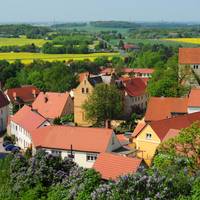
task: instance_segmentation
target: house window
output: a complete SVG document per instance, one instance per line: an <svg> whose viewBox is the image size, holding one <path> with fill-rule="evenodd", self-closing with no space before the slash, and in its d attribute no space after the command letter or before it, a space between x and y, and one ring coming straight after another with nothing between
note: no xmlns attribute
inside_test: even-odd
<svg viewBox="0 0 200 200"><path fill-rule="evenodd" d="M89 161L95 161L97 158L97 154L87 154L86 156L86 160Z"/></svg>
<svg viewBox="0 0 200 200"><path fill-rule="evenodd" d="M16 125L16 127L16 132L18 129Z"/></svg>
<svg viewBox="0 0 200 200"><path fill-rule="evenodd" d="M82 89L82 93L86 92L85 91L83 87Z"/></svg>
<svg viewBox="0 0 200 200"><path fill-rule="evenodd" d="M148 133L146 135L146 139L152 139L152 134Z"/></svg>
<svg viewBox="0 0 200 200"><path fill-rule="evenodd" d="M86 85L86 80L84 80L84 84Z"/></svg>
<svg viewBox="0 0 200 200"><path fill-rule="evenodd" d="M87 87L86 89L86 93L89 93L89 89Z"/></svg>
<svg viewBox="0 0 200 200"><path fill-rule="evenodd" d="M73 152L68 152L68 158L74 159L75 157L75 153Z"/></svg>
<svg viewBox="0 0 200 200"><path fill-rule="evenodd" d="M50 151L52 152L52 154L59 156L61 156L61 151L55 150Z"/></svg>

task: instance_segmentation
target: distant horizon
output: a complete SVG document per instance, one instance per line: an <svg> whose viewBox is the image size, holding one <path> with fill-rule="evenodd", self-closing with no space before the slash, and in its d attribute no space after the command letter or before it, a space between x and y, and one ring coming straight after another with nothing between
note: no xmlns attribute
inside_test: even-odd
<svg viewBox="0 0 200 200"><path fill-rule="evenodd" d="M124 22L139 23L137 24L144 23L150 24L152 23L169 24L184 24L199 25L200 23L200 21L163 21L144 21L140 20L136 21L120 20L91 20L89 21L4 21L0 21L0 25L5 24L9 25L14 24L57 24L74 23L88 23L98 21L104 21L106 22L111 21L115 21L120 22L118 21Z"/></svg>

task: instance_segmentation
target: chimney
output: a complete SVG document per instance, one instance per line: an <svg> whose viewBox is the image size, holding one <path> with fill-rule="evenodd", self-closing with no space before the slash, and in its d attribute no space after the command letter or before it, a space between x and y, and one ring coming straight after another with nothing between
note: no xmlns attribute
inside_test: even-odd
<svg viewBox="0 0 200 200"><path fill-rule="evenodd" d="M33 93L34 98L36 98L36 90L34 88L32 91L32 95Z"/></svg>
<svg viewBox="0 0 200 200"><path fill-rule="evenodd" d="M15 101L17 96L16 93L16 92L13 92L13 97Z"/></svg>
<svg viewBox="0 0 200 200"><path fill-rule="evenodd" d="M110 120L106 120L105 125L106 128L110 129L111 127L111 121Z"/></svg>
<svg viewBox="0 0 200 200"><path fill-rule="evenodd" d="M48 97L46 95L44 98L44 102L47 103L48 101Z"/></svg>

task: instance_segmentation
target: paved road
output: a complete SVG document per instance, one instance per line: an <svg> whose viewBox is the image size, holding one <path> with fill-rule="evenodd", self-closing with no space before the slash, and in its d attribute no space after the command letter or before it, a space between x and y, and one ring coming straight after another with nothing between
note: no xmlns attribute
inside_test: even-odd
<svg viewBox="0 0 200 200"><path fill-rule="evenodd" d="M0 137L0 159L4 157L9 153L5 151L2 144L3 144L3 137Z"/></svg>

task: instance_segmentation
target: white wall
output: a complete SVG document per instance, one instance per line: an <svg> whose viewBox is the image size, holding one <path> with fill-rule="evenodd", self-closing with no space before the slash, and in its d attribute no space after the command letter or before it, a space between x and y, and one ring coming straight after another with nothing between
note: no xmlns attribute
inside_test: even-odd
<svg viewBox="0 0 200 200"><path fill-rule="evenodd" d="M25 150L32 145L32 141L31 134L26 130L22 127L15 123L16 122L11 121L10 124L10 131L11 135L15 135L15 136L17 140L16 144L21 147L21 148ZM40 125L40 127L41 127L45 126L50 125L47 121Z"/></svg>
<svg viewBox="0 0 200 200"><path fill-rule="evenodd" d="M74 158L74 162L78 164L80 167L87 168L92 168L93 164L94 164L95 160L91 161L92 160L88 161L87 158L87 154L92 155L96 155L97 157L99 153L85 152L77 151L73 150ZM44 150L48 153L53 153L53 151L57 151L61 153L61 156L63 159L67 157L71 154L71 152L66 150L46 149Z"/></svg>
<svg viewBox="0 0 200 200"><path fill-rule="evenodd" d="M8 119L8 115L9 107L7 106L0 108L0 131L2 131L6 130Z"/></svg>
<svg viewBox="0 0 200 200"><path fill-rule="evenodd" d="M191 113L200 112L200 107L188 107L188 113L190 114Z"/></svg>

